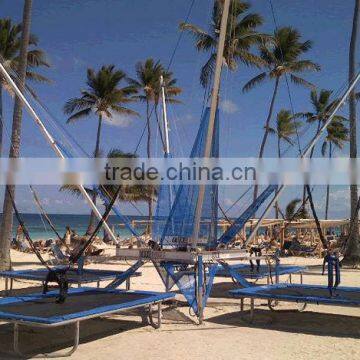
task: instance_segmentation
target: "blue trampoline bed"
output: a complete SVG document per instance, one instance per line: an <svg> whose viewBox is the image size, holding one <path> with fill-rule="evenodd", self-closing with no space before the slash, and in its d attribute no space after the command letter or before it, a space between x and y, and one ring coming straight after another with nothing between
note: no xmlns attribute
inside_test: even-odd
<svg viewBox="0 0 360 360"><path fill-rule="evenodd" d="M289 275L290 284L292 281L292 274L300 274L300 284L303 280L303 274L306 269L305 267L289 265L278 265L277 267L273 266L269 269L269 265L260 265L258 271L255 265L253 270L249 264L245 264L243 263L241 264L228 265L229 269L227 269L220 265L215 276L220 277L231 278L234 276L230 273L230 269L238 274L245 279L250 280L256 281L260 279L266 278L269 285L271 276Z"/></svg>
<svg viewBox="0 0 360 360"><path fill-rule="evenodd" d="M299 309L300 312L305 309L306 304L329 305L333 306L354 307L360 307L360 288L354 287L338 287L335 291L336 296L331 297L327 286L298 284L291 284L279 283L279 284L251 287L233 290L230 290L230 294L235 297L241 299L241 311L243 311L244 301L245 297L250 299L250 318L252 321L254 314L254 299L263 299L268 300L269 309L275 310L274 305L278 302L282 301L287 302L294 302L302 305Z"/></svg>
<svg viewBox="0 0 360 360"><path fill-rule="evenodd" d="M0 299L0 320L14 324L14 351L19 355L24 356L21 352L19 346L19 325L42 328L49 328L62 326L70 324L74 324L74 343L73 347L70 351L61 354L57 353L45 354L46 357L56 357L69 356L77 350L79 343L80 322L86 320L93 318L116 313L121 311L138 308L142 308L147 309L145 319L155 328L159 328L161 324L161 305L163 301L169 300L174 298L176 294L170 293L164 293L140 291L129 291L109 289L85 288L70 289L65 303L59 305L54 301L58 291L52 291L45 295L41 294L30 295L18 297L9 297ZM156 303L157 307L157 322L153 321L152 308ZM142 316L144 321L144 312Z"/></svg>
<svg viewBox="0 0 360 360"><path fill-rule="evenodd" d="M84 269L80 272L76 269L70 269L67 273L67 280L70 285L78 285L79 288L83 284L96 283L98 288L100 286L100 282L105 281L109 281L113 280L123 274L124 272L120 271L106 270L102 270ZM10 294L13 287L13 281L17 279L22 280L26 280L37 281L44 283L45 280L48 273L48 269L38 269L34 270L28 269L26 270L0 271L0 277L5 278L5 290L6 294ZM131 276L127 277L126 282L126 290L130 290L130 286L131 278L134 277L141 276L141 272L134 272Z"/></svg>

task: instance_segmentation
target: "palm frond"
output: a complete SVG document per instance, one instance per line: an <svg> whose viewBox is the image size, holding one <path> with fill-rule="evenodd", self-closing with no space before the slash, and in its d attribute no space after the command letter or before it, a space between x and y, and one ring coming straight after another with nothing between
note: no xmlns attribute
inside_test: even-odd
<svg viewBox="0 0 360 360"><path fill-rule="evenodd" d="M210 35L205 31L199 27L195 25L182 22L184 23L180 23L179 27L181 31L186 31L192 34L194 37L196 41L196 48L199 50L208 50L216 46L217 41Z"/></svg>
<svg viewBox="0 0 360 360"><path fill-rule="evenodd" d="M267 73L265 72L262 73L256 76L249 81L244 85L242 90L243 92L247 92L254 88L256 86L263 82L267 77Z"/></svg>
<svg viewBox="0 0 360 360"><path fill-rule="evenodd" d="M202 67L200 75L200 82L204 89L209 82L212 77L213 74L215 69L216 55L215 53L212 53L210 57L203 67Z"/></svg>
<svg viewBox="0 0 360 360"><path fill-rule="evenodd" d="M67 123L71 123L82 118L87 116L92 112L92 108L87 108L82 110L81 110L77 112L71 116L67 119Z"/></svg>
<svg viewBox="0 0 360 360"><path fill-rule="evenodd" d="M303 86L307 87L311 89L315 88L315 85L304 79L293 74L290 74L290 78L291 80L294 84Z"/></svg>
<svg viewBox="0 0 360 360"><path fill-rule="evenodd" d="M63 110L65 114L69 115L76 111L80 110L87 109L93 106L94 104L93 102L89 102L89 101L83 98L70 98L65 104Z"/></svg>

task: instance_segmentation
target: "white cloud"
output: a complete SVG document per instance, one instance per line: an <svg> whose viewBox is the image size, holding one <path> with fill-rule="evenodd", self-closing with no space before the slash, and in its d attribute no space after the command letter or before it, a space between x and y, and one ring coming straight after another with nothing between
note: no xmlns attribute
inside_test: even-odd
<svg viewBox="0 0 360 360"><path fill-rule="evenodd" d="M113 126L122 127L122 128L130 126L132 124L133 120L131 117L124 115L123 115L112 113L112 118L104 117L104 122L105 120L106 124Z"/></svg>
<svg viewBox="0 0 360 360"><path fill-rule="evenodd" d="M222 100L220 104L220 108L224 113L229 114L233 114L238 112L239 110L238 106L232 101L230 100Z"/></svg>

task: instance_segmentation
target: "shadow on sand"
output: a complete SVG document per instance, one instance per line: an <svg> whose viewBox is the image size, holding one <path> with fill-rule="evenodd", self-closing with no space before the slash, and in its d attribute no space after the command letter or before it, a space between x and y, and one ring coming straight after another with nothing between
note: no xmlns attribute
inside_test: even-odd
<svg viewBox="0 0 360 360"><path fill-rule="evenodd" d="M286 332L323 336L328 336L342 338L347 338L360 339L360 318L355 316L341 315L325 313L321 313L310 311L299 312L295 310L286 310L274 311L260 309L257 307L254 313L254 319L252 323L247 321L249 315L247 310L242 314L239 312L228 313L206 319L207 322L211 323L231 326L236 327L248 327Z"/></svg>

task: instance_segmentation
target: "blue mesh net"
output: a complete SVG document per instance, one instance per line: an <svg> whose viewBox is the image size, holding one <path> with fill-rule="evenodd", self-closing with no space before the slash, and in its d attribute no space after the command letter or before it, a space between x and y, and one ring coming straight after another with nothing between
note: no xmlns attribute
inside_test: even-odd
<svg viewBox="0 0 360 360"><path fill-rule="evenodd" d="M158 192L158 197L155 215L152 227L152 236L153 240L159 243L161 242L162 235L163 235L174 200L176 196L176 186L164 184L159 187ZM172 225L170 222L169 226L171 227Z"/></svg>
<svg viewBox="0 0 360 360"><path fill-rule="evenodd" d="M174 201L171 207L171 187L164 185L160 187L156 214L155 219L154 234L154 238L158 240L161 246L166 247L179 248L187 245L194 232L194 224L195 214L199 192L199 185L179 185ZM218 197L218 185L206 185L201 217L201 224L198 244L209 247L215 245L217 237ZM200 158L204 157L205 145L209 122L210 109L208 107L204 112L190 156L190 158ZM219 157L219 116L218 111L216 113L211 153L211 157Z"/></svg>
<svg viewBox="0 0 360 360"><path fill-rule="evenodd" d="M218 264L213 264L207 267L203 267L203 281L200 287L198 283L199 279L196 273L195 269L187 266L171 263L162 264L166 271L172 279L186 299L189 305L193 310L195 314L198 314L199 306L198 307L197 296L198 287L202 294L202 306L205 307L213 285L214 278L216 274L218 268Z"/></svg>

